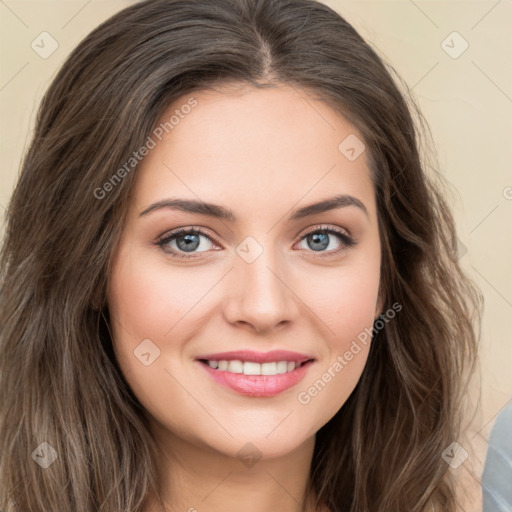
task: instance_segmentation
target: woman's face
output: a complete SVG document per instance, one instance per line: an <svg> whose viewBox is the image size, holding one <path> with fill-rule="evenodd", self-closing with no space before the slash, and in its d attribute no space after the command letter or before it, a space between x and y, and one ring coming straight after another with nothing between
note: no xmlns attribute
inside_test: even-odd
<svg viewBox="0 0 512 512"><path fill-rule="evenodd" d="M369 338L364 336L380 311L378 297L380 274L380 246L375 201L366 152L356 129L324 104L312 99L302 90L282 86L272 89L247 88L242 92L203 92L177 100L160 120L168 125L155 129L139 169L125 230L115 255L108 296L116 356L130 386L157 426L175 442L236 456L241 448L254 445L262 457L276 457L290 452L309 440L344 404L360 377L368 355Z"/></svg>

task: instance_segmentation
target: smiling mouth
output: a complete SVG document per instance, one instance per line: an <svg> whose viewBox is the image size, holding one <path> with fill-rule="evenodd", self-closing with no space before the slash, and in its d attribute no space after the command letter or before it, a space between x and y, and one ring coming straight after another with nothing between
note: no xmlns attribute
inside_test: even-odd
<svg viewBox="0 0 512 512"><path fill-rule="evenodd" d="M217 371L254 376L275 376L290 373L299 368L313 362L313 359L309 359L303 362L287 361L286 360L270 362L260 363L250 361L234 360L213 360L199 359L200 362Z"/></svg>

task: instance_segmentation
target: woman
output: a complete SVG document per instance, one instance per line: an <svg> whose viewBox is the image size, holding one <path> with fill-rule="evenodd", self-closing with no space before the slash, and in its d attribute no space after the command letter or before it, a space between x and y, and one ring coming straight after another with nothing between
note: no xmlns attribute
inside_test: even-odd
<svg viewBox="0 0 512 512"><path fill-rule="evenodd" d="M33 139L8 210L6 237L2 254L1 325L0 472L2 510L117 511L161 512L175 510L456 511L456 491L441 453L459 436L462 391L474 362L481 295L458 266L454 223L448 207L420 155L415 123L406 101L382 61L345 20L325 5L309 0L147 0L120 12L91 33L68 58L43 99Z"/></svg>

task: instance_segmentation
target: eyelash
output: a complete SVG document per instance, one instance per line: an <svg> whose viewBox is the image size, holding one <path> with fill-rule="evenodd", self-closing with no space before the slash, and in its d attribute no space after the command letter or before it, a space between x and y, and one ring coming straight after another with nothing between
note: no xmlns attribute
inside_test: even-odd
<svg viewBox="0 0 512 512"><path fill-rule="evenodd" d="M324 257L323 254L330 256L338 253L342 251L346 251L358 243L355 239L339 229L331 226L322 225L306 233L300 238L299 242L306 238L309 235L318 232L323 232L336 235L342 243L342 247L339 249L333 250L326 252L318 252L318 257ZM171 250L166 250L165 247L168 243L182 235L193 234L201 235L207 238L212 242L217 243L215 239L200 229L195 228L185 228L172 232L158 240L155 245L159 247L166 253L174 257L186 259L190 259L198 257L194 255L186 256L182 253ZM316 251L308 251L313 253Z"/></svg>

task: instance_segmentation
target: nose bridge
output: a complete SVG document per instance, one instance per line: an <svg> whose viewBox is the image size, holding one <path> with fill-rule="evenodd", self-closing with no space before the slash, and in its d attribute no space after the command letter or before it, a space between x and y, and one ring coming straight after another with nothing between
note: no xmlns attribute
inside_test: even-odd
<svg viewBox="0 0 512 512"><path fill-rule="evenodd" d="M248 237L235 248L237 253L231 278L234 282L232 289L231 300L226 311L230 321L241 321L252 324L255 329L260 330L268 329L284 321L289 321L295 318L297 314L297 308L294 295L286 282L286 263L274 246L271 237L265 237L265 241Z"/></svg>

